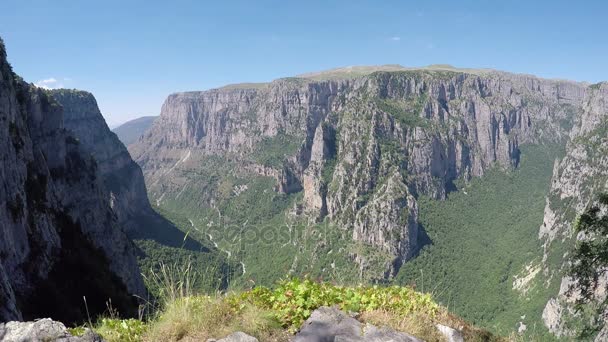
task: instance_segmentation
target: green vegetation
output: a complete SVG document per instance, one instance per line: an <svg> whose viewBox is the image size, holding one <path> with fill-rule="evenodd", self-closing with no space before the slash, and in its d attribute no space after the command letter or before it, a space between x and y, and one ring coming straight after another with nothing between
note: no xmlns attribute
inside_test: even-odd
<svg viewBox="0 0 608 342"><path fill-rule="evenodd" d="M355 246L348 232L328 222L309 222L305 217L289 215L289 211L302 200L302 193L283 194L276 191L277 184L274 178L255 175L236 166L229 158L205 157L195 169L179 171L179 179L184 182L173 192L167 192L158 211L182 231L208 249L219 250L221 256L227 259L226 266L212 258L210 253L206 256L191 256L173 249L160 248L150 242L138 242L142 249L153 258L141 261L142 269L149 270L153 264L167 259L172 253L185 260L201 264L199 270L206 269L207 265L217 265L214 270L225 269L229 271L226 277L233 288L247 287L252 285L270 285L286 275L305 275L344 282L356 282L365 279L377 278L381 270L371 266L361 272L349 256L349 252L355 250L374 254L374 248L367 246ZM325 168L331 168L331 162Z"/></svg>
<svg viewBox="0 0 608 342"><path fill-rule="evenodd" d="M608 194L599 194L597 203L589 206L574 222L574 229L575 235L582 234L586 237L577 241L570 257L571 265L568 272L571 277L578 280L577 287L569 290L580 291L580 296L577 300L576 307L577 314L581 315L583 319L572 320L569 324L568 328L574 331L581 340L591 339L605 325L601 315L605 310L608 300L598 301L595 295L598 286L603 286L598 281L608 266L608 215L604 212L608 205Z"/></svg>
<svg viewBox="0 0 608 342"><path fill-rule="evenodd" d="M598 204L590 206L583 214L578 217L574 225L575 234L584 233L588 238L577 241L574 251L570 259L573 261L570 271L570 275L579 280L578 285L580 286L581 296L580 301L586 302L592 299L598 279L603 272L598 271L608 267L608 215L604 213L603 208L608 207L608 194L601 194L598 199Z"/></svg>
<svg viewBox="0 0 608 342"><path fill-rule="evenodd" d="M589 86L590 88L595 90L599 90L602 85L605 82L601 82L593 84L592 84Z"/></svg>
<svg viewBox="0 0 608 342"><path fill-rule="evenodd" d="M288 156L294 155L297 151L301 144L302 140L301 138L284 134L278 134L273 137L265 137L256 147L254 153L254 158L258 163L269 167L273 167L277 168L282 166L285 159Z"/></svg>
<svg viewBox="0 0 608 342"><path fill-rule="evenodd" d="M403 265L396 280L402 284L414 284L423 290L435 293L438 300L454 312L475 323L488 327L497 332L506 333L515 330L517 322L523 321L531 331L536 327L536 334L543 334L544 327L539 320L544 306L550 295L557 292L559 284L556 279L545 279L541 272L535 271L540 265L542 250L538 236L538 230L542 222L545 198L549 188L554 158L561 152L549 146L527 146L523 149L520 169L506 171L496 168L488 171L484 177L472 180L468 185L458 184L459 191L451 193L444 202L422 197L419 202L421 222L432 242L421 250L418 257ZM517 290L513 288L514 280L536 272L539 272ZM553 254L566 252L556 244L547 262L561 262Z"/></svg>
<svg viewBox="0 0 608 342"><path fill-rule="evenodd" d="M268 86L269 83L238 83L236 84L230 84L219 88L219 89L226 90L249 90L262 89Z"/></svg>
<svg viewBox="0 0 608 342"><path fill-rule="evenodd" d="M142 341L146 328L145 322L135 319L102 318L95 329L96 332L102 336L108 341L133 342Z"/></svg>
<svg viewBox="0 0 608 342"><path fill-rule="evenodd" d="M225 288L237 270L237 265L231 264L226 260L224 256L217 251L213 252L209 251L193 251L182 248L171 247L164 245L152 240L135 240L136 245L144 253L138 258L141 271L145 279L153 279L153 274L161 272L167 272L167 269L178 267L181 265L189 265L189 269L194 270L195 278L196 290L201 291L210 291ZM152 296L156 297L160 295L161 288L155 283L148 281L146 285ZM173 261L169 264L165 263L170 260Z"/></svg>
<svg viewBox="0 0 608 342"><path fill-rule="evenodd" d="M430 125L430 122L420 115L427 100L427 96L416 96L406 101L402 100L384 99L375 99L376 104L380 110L391 115L399 122L408 127L426 127Z"/></svg>
<svg viewBox="0 0 608 342"><path fill-rule="evenodd" d="M364 286L352 287L337 286L327 283L317 283L307 279L303 281L294 279L280 282L274 290L264 287L259 287L242 294L236 303L245 301L272 311L281 324L293 332L297 331L314 310L322 306L331 306L338 305L343 311L364 312L376 310L382 310L391 312L397 315L405 316L415 312L423 312L431 317L435 316L439 308L433 301L430 295L416 292L410 288L397 286L389 287L368 287Z"/></svg>
<svg viewBox="0 0 608 342"><path fill-rule="evenodd" d="M502 340L485 331L475 328L447 312L444 308L435 303L430 295L418 292L411 288L395 286L388 287L368 286L345 287L310 280L290 279L281 281L273 288L259 287L246 291L208 294L193 292L185 287L190 276L184 273L176 278L168 278L161 274L156 275L164 289L160 308L144 321L134 319L122 320L115 317L102 318L92 328L110 342L201 340L224 337L235 331L242 331L263 341L288 341L314 310L322 306L337 306L343 310L359 313L359 319L379 326L388 326L397 330L404 331L429 341L442 340L433 324L438 323L461 327L468 341L498 341ZM84 328L70 329L76 335L84 334Z"/></svg>

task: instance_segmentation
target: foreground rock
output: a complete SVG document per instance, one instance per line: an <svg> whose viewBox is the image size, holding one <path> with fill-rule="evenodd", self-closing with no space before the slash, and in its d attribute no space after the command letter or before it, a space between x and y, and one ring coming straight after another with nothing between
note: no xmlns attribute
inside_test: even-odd
<svg viewBox="0 0 608 342"><path fill-rule="evenodd" d="M345 342L354 341L395 342L420 342L423 341L410 335L385 328L378 328L369 324L363 324L334 307L321 307L313 312L311 316L304 324L301 330L297 333L292 342L312 342L341 341Z"/></svg>
<svg viewBox="0 0 608 342"><path fill-rule="evenodd" d="M258 342L258 339L242 332L236 332L222 339L215 341L217 340L208 340L208 342Z"/></svg>
<svg viewBox="0 0 608 342"><path fill-rule="evenodd" d="M461 333L457 330L447 326L441 324L437 324L436 327L441 334L446 338L447 342L464 342L464 339Z"/></svg>
<svg viewBox="0 0 608 342"><path fill-rule="evenodd" d="M49 342L99 342L103 341L100 336L87 329L86 333L81 336L72 336L63 324L47 318L32 322L9 322L0 324L0 341L5 342L36 342L40 341Z"/></svg>

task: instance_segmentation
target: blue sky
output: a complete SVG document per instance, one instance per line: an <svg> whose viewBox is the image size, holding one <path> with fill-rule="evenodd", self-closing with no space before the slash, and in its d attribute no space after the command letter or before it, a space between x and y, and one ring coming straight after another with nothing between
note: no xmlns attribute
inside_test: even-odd
<svg viewBox="0 0 608 342"><path fill-rule="evenodd" d="M277 78L342 66L382 64L417 66L440 63L464 67L485 67L549 77L594 82L608 79L608 27L606 23L608 1L515 0L375 1L252 1L210 1L178 0L172 1L0 0L0 36L4 39L13 69L28 81L52 87L62 86L87 90L94 93L109 124L113 125L142 115L157 115L166 96L172 92L207 89L230 83L267 81Z"/></svg>

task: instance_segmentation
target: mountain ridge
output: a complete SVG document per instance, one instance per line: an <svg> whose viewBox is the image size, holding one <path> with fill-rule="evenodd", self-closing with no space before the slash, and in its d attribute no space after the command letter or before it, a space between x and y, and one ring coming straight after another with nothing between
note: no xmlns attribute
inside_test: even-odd
<svg viewBox="0 0 608 342"><path fill-rule="evenodd" d="M513 72L489 68L476 68L456 67L449 64L431 64L426 66L414 67L408 67L397 64L385 64L383 65L358 65L332 68L324 70L308 72L291 76L280 77L267 82L257 82L229 83L224 85L202 90L195 90L175 92L168 95L187 93L196 93L215 90L248 89L258 89L266 87L273 82L288 79L296 79L316 81L350 79L367 76L376 72L405 72L409 71L448 72L483 75L486 74L501 74L535 78L541 80L572 83L587 85L599 84L608 81L600 81L593 84L587 81L580 81L557 77L544 77L533 74Z"/></svg>
<svg viewBox="0 0 608 342"><path fill-rule="evenodd" d="M157 116L143 116L128 121L121 124L111 129L113 133L115 133L124 145L127 146L131 144L141 137L145 131L149 128Z"/></svg>

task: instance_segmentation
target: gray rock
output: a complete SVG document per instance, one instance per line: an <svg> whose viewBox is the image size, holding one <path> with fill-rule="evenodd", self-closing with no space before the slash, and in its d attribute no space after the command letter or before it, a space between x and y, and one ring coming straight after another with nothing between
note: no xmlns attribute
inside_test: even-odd
<svg viewBox="0 0 608 342"><path fill-rule="evenodd" d="M310 317L304 324L299 332L293 338L292 342L330 342L339 341L348 342L352 341L397 342L419 342L420 340L410 335L385 328L378 328L369 324L364 325L352 317L334 307L321 307L313 312Z"/></svg>
<svg viewBox="0 0 608 342"><path fill-rule="evenodd" d="M48 342L52 341L61 342L99 342L103 341L101 337L88 329L83 336L73 336L68 332L66 328L62 323L46 318L32 322L9 322L0 324L0 341L5 342Z"/></svg>
<svg viewBox="0 0 608 342"><path fill-rule="evenodd" d="M31 319L53 315L63 316L55 318L70 320L84 317L83 296L87 295L92 315L105 310L105 301L112 296L121 313L127 314L136 309L132 294L144 295L145 290L135 256L135 250L112 211L105 186L98 177L96 163L64 126L63 108L45 91L25 83L13 73L7 61L3 45L0 40L0 282L0 321ZM65 268L80 270L72 273Z"/></svg>
<svg viewBox="0 0 608 342"><path fill-rule="evenodd" d="M166 245L200 251L202 247L192 239L187 237L171 223L153 210L148 199L146 187L141 169L132 159L127 149L114 133L110 131L100 111L93 95L85 91L60 89L50 91L54 98L60 103L64 110L64 121L65 128L70 130L78 140L81 149L95 158L97 166L97 174L105 187L105 197L117 219L119 225L131 238L156 240Z"/></svg>
<svg viewBox="0 0 608 342"><path fill-rule="evenodd" d="M584 238L583 236L573 236L572 213L580 213L595 200L598 193L608 191L608 139L604 125L608 119L608 83L603 83L587 88L581 110L577 113L576 120L570 134L570 139L566 147L566 155L560 160L556 161L553 172L550 191L546 201L543 222L539 230L539 237L543 243L544 259L548 258L554 247L553 240L559 241L569 237ZM576 289L577 280L562 276L562 270L568 266L565 258L563 264L552 268L544 266L543 273L548 277L562 277L559 291L547 302L542 314L543 323L555 336L570 336L573 332L568 330L564 321L580 319L580 315L575 315L574 304L579 295ZM593 295L593 301L600 304L608 297L608 273L604 273L599 277L596 289ZM603 315L604 321L608 323L608 315ZM569 291L572 286L574 291Z"/></svg>
<svg viewBox="0 0 608 342"><path fill-rule="evenodd" d="M461 333L457 330L447 326L440 324L436 324L436 326L440 333L446 338L447 342L464 342L464 339Z"/></svg>
<svg viewBox="0 0 608 342"><path fill-rule="evenodd" d="M139 227L139 217L144 213L152 212L147 195L143 175L140 168L131 158L126 148L115 134L111 132L104 119L92 94L84 91L60 89L51 91L52 96L64 107L64 122L65 128L71 131L78 140L82 149L93 156L97 162L97 170L99 176L108 190L107 195L107 200L112 206L112 210L116 215L121 226L127 233L144 229Z"/></svg>
<svg viewBox="0 0 608 342"><path fill-rule="evenodd" d="M608 341L608 324L604 326L596 336L594 340L594 342L604 342Z"/></svg>
<svg viewBox="0 0 608 342"><path fill-rule="evenodd" d="M219 340L216 341L218 342L258 342L258 339L242 332L235 332L228 336Z"/></svg>

